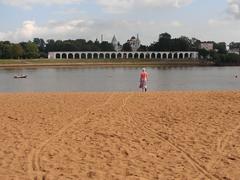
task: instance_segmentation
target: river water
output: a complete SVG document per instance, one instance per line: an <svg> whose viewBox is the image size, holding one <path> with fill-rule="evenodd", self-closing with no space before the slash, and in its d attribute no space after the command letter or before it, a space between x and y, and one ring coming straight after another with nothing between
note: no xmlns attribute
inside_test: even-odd
<svg viewBox="0 0 240 180"><path fill-rule="evenodd" d="M88 92L118 92L139 91L138 85L139 83L139 75L141 71L141 67L92 67L78 68L74 67L58 68L50 67L52 68L29 68L7 69L0 69L0 92ZM149 91L182 90L240 90L240 67L146 67L149 74L149 78L148 87ZM23 79L13 79L14 75L18 75L21 74L27 74L29 78Z"/></svg>

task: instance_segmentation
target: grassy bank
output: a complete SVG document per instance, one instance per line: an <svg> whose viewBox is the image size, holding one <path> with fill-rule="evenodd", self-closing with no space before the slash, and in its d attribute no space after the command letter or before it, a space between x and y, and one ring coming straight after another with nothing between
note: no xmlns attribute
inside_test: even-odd
<svg viewBox="0 0 240 180"><path fill-rule="evenodd" d="M40 59L16 60L10 59L6 59L8 60L0 60L0 67L22 67L43 66L206 66L213 65L213 63L199 60L188 60L190 59L173 60L169 59L167 60L157 59L159 60L146 59L142 60L138 59L107 59L109 60L103 59L92 59L64 60L58 60Z"/></svg>

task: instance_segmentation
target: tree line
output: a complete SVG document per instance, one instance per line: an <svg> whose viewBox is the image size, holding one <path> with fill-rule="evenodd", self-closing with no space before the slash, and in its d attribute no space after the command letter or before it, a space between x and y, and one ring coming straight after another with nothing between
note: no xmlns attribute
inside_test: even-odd
<svg viewBox="0 0 240 180"><path fill-rule="evenodd" d="M101 42L101 44L97 39L95 42L91 41L87 41L83 39L71 40L58 40L56 41L51 39L46 41L46 42L42 39L38 38L34 38L33 41L16 43L12 43L8 41L0 41L0 59L26 59L43 58L47 58L48 54L48 52L55 51L114 51L113 45L110 43L106 41Z"/></svg>
<svg viewBox="0 0 240 180"><path fill-rule="evenodd" d="M38 46L35 43L31 42L23 42L15 44L16 43L11 43L8 41L0 41L0 59L23 59L38 58L39 56L40 55Z"/></svg>
<svg viewBox="0 0 240 180"><path fill-rule="evenodd" d="M33 41L16 43L12 43L8 41L0 41L0 59L26 59L43 58L47 58L48 52L55 51L114 51L114 48L112 44L106 41L100 42L98 40L92 41L91 40L87 41L85 39L67 40L56 40L50 39L45 42L42 38L34 38ZM152 43L148 46L142 44L138 50L139 51L198 51L201 58L211 60L219 64L223 63L224 64L229 63L240 64L240 56L235 54L227 54L227 46L225 42L215 43L214 41L214 50L208 51L205 49L201 49L201 41L195 38L189 38L185 36L181 36L178 38L172 38L169 33L161 33L157 41ZM128 43L124 43L122 47L122 51L132 51L131 45ZM231 43L230 46L232 48L240 48L240 43Z"/></svg>

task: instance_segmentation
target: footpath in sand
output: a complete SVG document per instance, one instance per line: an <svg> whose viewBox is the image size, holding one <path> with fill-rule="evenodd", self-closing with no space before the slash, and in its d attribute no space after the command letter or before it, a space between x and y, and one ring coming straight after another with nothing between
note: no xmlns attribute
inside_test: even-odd
<svg viewBox="0 0 240 180"><path fill-rule="evenodd" d="M85 179L165 179L225 179L238 180L240 176L240 92L161 92L157 93L54 93L0 94L0 180L61 180L70 179L74 180Z"/></svg>

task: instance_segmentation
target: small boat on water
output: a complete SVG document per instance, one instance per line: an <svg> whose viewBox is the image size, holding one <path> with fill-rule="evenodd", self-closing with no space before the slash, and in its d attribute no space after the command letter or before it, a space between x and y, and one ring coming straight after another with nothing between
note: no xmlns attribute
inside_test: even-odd
<svg viewBox="0 0 240 180"><path fill-rule="evenodd" d="M19 78L27 78L27 75L15 75L14 78L18 79Z"/></svg>

